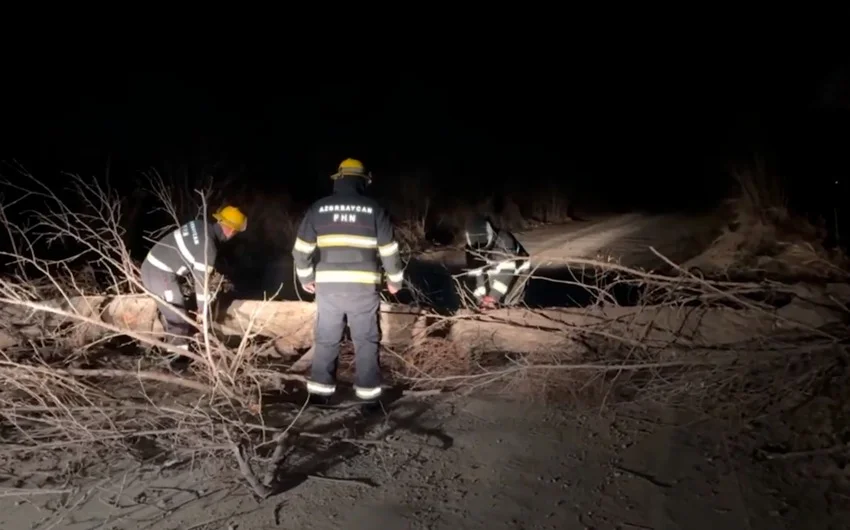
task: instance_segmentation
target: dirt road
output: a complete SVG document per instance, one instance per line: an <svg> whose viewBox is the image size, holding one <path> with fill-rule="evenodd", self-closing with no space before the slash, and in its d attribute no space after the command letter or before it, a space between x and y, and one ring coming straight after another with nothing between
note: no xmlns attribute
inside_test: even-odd
<svg viewBox="0 0 850 530"><path fill-rule="evenodd" d="M703 250L717 232L723 220L715 214L649 214L633 213L629 214L600 216L562 224L552 225L515 233L517 238L531 255L534 264L545 268L559 266L571 258L612 258L627 266L649 268L660 267L664 263L649 250L651 246L675 262L682 262ZM422 258L441 262L449 266L463 266L463 252L442 250L425 254Z"/></svg>
<svg viewBox="0 0 850 530"><path fill-rule="evenodd" d="M293 426L293 447L277 477L283 490L260 502L252 497L233 459L225 450L212 459L207 452L186 448L158 459L112 461L105 458L79 463L60 449L27 459L0 452L0 528L94 530L329 529L333 528L494 529L524 528L746 530L847 527L844 509L846 499L808 486L782 471L783 461L757 463L752 450L725 436L723 425L651 403L571 412L556 404L522 403L501 397L458 395L405 398L392 404L387 415L365 418L351 410L306 409ZM591 257L608 252L630 265L655 259L645 251L650 244L677 261L697 249L693 239L707 229L704 218L627 215L554 226L518 235L536 260L556 262L567 257ZM293 400L267 404L263 425L282 430L302 406ZM428 272L426 260L410 264ZM547 292L563 296L549 285Z"/></svg>
<svg viewBox="0 0 850 530"><path fill-rule="evenodd" d="M670 412L651 413L643 406L608 412L569 413L554 406L542 407L483 397L445 398L411 398L396 403L389 413L365 424L361 415L342 412L307 412L294 428L326 433L329 438L302 446L286 460L282 478L286 490L260 503L252 498L230 460L185 460L176 467L166 467L162 462L111 468L113 478L75 487L64 486L62 461L16 461L0 470L20 478L14 485L19 494L9 491L0 498L0 528L91 530L96 528L157 530L391 528L432 529L594 528L599 529L740 529L829 528L826 514L793 509L763 487L760 471L746 459L735 458L716 427L704 423L680 427L689 420ZM331 437L365 439L361 443L330 442Z"/></svg>
<svg viewBox="0 0 850 530"><path fill-rule="evenodd" d="M593 258L597 257L612 258L627 266L650 268L660 267L664 263L649 250L651 246L675 262L681 262L701 251L723 221L712 214L693 215L675 214L625 214L602 217L518 233L517 237L530 253L534 261L541 266L556 265L570 258Z"/></svg>
<svg viewBox="0 0 850 530"><path fill-rule="evenodd" d="M580 258L615 262L625 266L650 270L666 269L668 265L650 250L650 246L675 263L681 263L702 252L719 232L723 219L715 213L697 214L630 214L603 216L516 233L517 238L530 254L534 274L528 285L524 301L530 307L581 305L587 301L588 294L581 285L581 275L588 271L577 270L568 265L569 260ZM458 306L454 276L460 275L465 267L464 253L457 248L426 253L411 261L408 267L408 279L424 296L443 307L453 309Z"/></svg>
<svg viewBox="0 0 850 530"><path fill-rule="evenodd" d="M570 258L605 259L619 260L623 265L650 269L662 266L662 262L648 249L652 247L679 264L697 254L708 245L721 223L720 217L712 214L693 215L673 214L652 215L635 213L631 214L599 216L563 224L547 226L515 234L531 255L535 265L546 269L563 267L564 261ZM413 258L408 266L408 278L420 291L427 291L440 298L438 292L450 289L452 274L457 274L465 265L463 253L457 249L443 249L426 252ZM295 277L289 256L284 256L276 262L269 264L266 269L250 275L252 285L243 291L242 298L262 299L264 290L269 297L282 285L279 295L281 299L294 300L305 295L294 290Z"/></svg>

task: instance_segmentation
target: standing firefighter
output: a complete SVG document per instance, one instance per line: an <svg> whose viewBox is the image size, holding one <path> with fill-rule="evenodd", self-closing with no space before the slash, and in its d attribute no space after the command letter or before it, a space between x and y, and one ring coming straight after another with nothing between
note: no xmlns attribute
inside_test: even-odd
<svg viewBox="0 0 850 530"><path fill-rule="evenodd" d="M148 254L141 267L141 279L146 289L166 302L156 301L167 340L176 347L187 351L193 327L181 317L188 317L186 301L181 291L180 278L192 274L197 311L195 322L202 323L207 301L205 291L206 274L213 272L219 245L247 228L247 218L237 207L225 206L212 215L217 222L209 223L199 219L190 221L158 241Z"/></svg>
<svg viewBox="0 0 850 530"><path fill-rule="evenodd" d="M393 228L387 211L373 199L364 195L365 189L371 182L371 176L360 161L349 158L341 162L336 173L330 177L334 182L334 193L313 203L300 224L293 250L294 263L300 283L306 292L314 293L317 306L314 354L307 390L320 404L336 392L336 372L340 345L347 320L355 350L356 380L354 387L357 397L367 403L377 403L382 393L379 357L379 316L380 304L379 287L383 282L378 262L379 258L387 277L387 287L390 293L396 294L402 287L403 274L398 245L393 236Z"/></svg>
<svg viewBox="0 0 850 530"><path fill-rule="evenodd" d="M518 281L517 276L530 268L529 255L512 233L506 230L497 230L485 216L475 215L467 223L465 230L466 244L465 251L468 270L466 275L474 280L473 296L480 309L493 309L503 303L512 304L519 295L524 281Z"/></svg>

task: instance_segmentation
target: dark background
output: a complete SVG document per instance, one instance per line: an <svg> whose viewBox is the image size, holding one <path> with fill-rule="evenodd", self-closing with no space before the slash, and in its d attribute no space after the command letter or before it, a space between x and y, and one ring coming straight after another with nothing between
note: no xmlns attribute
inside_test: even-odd
<svg viewBox="0 0 850 530"><path fill-rule="evenodd" d="M762 155L786 179L819 188L848 172L848 89L847 47L825 45L804 27L744 43L718 28L714 41L683 45L678 38L647 30L644 35L626 36L620 41L586 40L584 48L554 40L543 47L490 46L488 41L462 49L413 54L387 46L379 61L364 52L357 61L333 55L314 57L305 52L259 57L252 52L226 59L213 53L169 61L63 52L60 46L48 57L5 67L0 159L17 161L40 178L61 182L60 171L109 176L128 187L144 169L237 175L247 187L272 199L285 196L303 205L331 189L328 176L345 156L362 159L374 173L378 188L402 174L425 172L434 194L471 200L494 192L506 195L540 181L553 181L579 205L598 210L687 209L712 203L734 191L727 167Z"/></svg>

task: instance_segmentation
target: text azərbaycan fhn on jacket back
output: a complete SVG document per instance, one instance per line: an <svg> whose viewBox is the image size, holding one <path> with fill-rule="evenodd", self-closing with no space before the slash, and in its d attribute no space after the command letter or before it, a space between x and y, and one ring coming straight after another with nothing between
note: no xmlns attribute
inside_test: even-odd
<svg viewBox="0 0 850 530"><path fill-rule="evenodd" d="M394 237L392 224L388 212L375 200L361 193L356 180L341 179L335 182L335 192L313 203L300 223L293 251L294 262L298 279L302 286L313 282L325 292L356 292L363 289L373 290L382 283L381 265L386 273L388 284L401 288L403 280L403 273L398 244Z"/></svg>

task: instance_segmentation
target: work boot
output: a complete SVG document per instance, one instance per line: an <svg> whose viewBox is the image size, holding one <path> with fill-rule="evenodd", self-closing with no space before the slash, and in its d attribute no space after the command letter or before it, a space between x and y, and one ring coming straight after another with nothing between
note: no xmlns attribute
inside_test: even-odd
<svg viewBox="0 0 850 530"><path fill-rule="evenodd" d="M361 414L364 416L369 416L381 414L385 413L385 408L381 399L377 398L372 400L362 400L359 406Z"/></svg>
<svg viewBox="0 0 850 530"><path fill-rule="evenodd" d="M187 372L191 367L194 361L190 358L182 355L172 357L169 365L172 370L178 373L182 373Z"/></svg>
<svg viewBox="0 0 850 530"><path fill-rule="evenodd" d="M176 372L185 372L191 365L194 361L189 357L178 352L189 352L189 345L185 343L179 344L169 343L170 348L165 351L165 360L167 360L169 367Z"/></svg>
<svg viewBox="0 0 850 530"><path fill-rule="evenodd" d="M311 393L308 397L308 405L316 407L326 407L331 406L332 402L332 395L328 396L319 394L315 394Z"/></svg>
<svg viewBox="0 0 850 530"><path fill-rule="evenodd" d="M403 393L403 389L399 386L395 386L385 387L379 396L369 399L359 398L361 412L364 416L378 414L387 415L392 406L392 404L402 397Z"/></svg>

